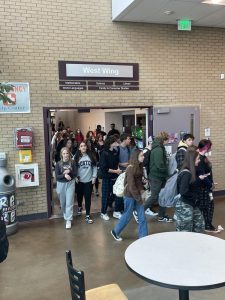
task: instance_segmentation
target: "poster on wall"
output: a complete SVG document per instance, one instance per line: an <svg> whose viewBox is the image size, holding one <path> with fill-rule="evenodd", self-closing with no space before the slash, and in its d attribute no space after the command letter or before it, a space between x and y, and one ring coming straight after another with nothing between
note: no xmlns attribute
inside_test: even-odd
<svg viewBox="0 0 225 300"><path fill-rule="evenodd" d="M6 94L11 101L6 101L8 102L3 103L3 101L0 101L0 113L30 113L30 98L29 87L29 83L17 82L8 82L13 86L13 90Z"/></svg>

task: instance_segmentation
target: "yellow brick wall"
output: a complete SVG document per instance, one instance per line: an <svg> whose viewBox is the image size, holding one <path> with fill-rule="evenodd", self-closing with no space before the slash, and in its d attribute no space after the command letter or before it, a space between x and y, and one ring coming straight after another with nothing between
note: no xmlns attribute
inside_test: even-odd
<svg viewBox="0 0 225 300"><path fill-rule="evenodd" d="M33 161L39 163L40 181L40 186L27 189L17 189L17 199L25 201L25 205L18 208L19 215L47 211L45 176L45 165L42 106L102 106L165 105L199 105L201 117L201 137L204 137L204 128L210 127L213 144L213 151L211 159L214 167L214 177L218 183L218 190L225 189L224 153L225 145L223 136L225 131L224 113L225 109L225 81L219 80L219 74L225 71L225 30L216 28L193 28L191 32L178 32L175 26L158 25L134 23L111 23L111 0L97 0L86 1L82 0L56 0L52 1L34 0L9 1L3 0L0 4L1 25L0 52L0 81L30 82L31 96L31 114L0 114L0 123L2 131L0 137L0 150L8 153L9 160L8 164L10 172L14 173L14 164L18 162L18 156L13 145L13 128L24 126L33 126L35 134L35 144L33 152ZM58 60L115 62L130 63L139 63L140 79L140 91L85 91L81 92L65 91L59 91L58 84Z"/></svg>

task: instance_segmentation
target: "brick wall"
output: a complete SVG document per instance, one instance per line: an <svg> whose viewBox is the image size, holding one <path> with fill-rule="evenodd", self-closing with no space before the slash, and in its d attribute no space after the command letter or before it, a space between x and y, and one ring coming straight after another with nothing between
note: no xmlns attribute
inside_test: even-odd
<svg viewBox="0 0 225 300"><path fill-rule="evenodd" d="M4 0L0 2L1 20L0 65L0 81L30 82L31 96L31 114L0 114L0 123L2 133L0 137L0 150L8 153L9 160L8 164L10 172L14 174L14 166L18 161L18 156L13 145L13 128L33 125L35 134L35 145L33 151L33 161L39 163L40 181L40 186L27 189L18 189L16 198L25 202L24 206L19 207L18 212L22 215L47 211L45 176L45 165L42 106L102 106L165 105L199 105L201 114L201 137L204 137L204 128L210 127L213 144L213 151L211 159L214 167L214 177L218 183L218 190L225 189L224 179L225 175L223 162L225 145L223 137L225 129L224 115L225 105L224 97L225 93L225 81L219 80L219 74L225 71L225 30L216 28L193 28L191 32L178 32L175 26L158 25L134 23L111 23L111 1L99 0L86 1L80 0L56 0L52 1L34 0L8 1ZM84 92L58 91L58 60L67 60L119 62L139 63L140 79L140 91L88 91Z"/></svg>

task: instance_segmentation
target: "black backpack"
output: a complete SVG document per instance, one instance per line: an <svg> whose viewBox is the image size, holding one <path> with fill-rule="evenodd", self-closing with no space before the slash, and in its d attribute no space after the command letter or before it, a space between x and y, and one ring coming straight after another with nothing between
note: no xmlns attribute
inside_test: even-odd
<svg viewBox="0 0 225 300"><path fill-rule="evenodd" d="M7 257L9 246L8 237L7 239L6 230L6 226L2 215L0 211L0 263L4 261Z"/></svg>

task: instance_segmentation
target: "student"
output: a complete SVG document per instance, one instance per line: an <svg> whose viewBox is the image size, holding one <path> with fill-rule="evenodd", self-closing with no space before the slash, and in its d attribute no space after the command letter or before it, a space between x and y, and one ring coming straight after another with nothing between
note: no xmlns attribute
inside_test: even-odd
<svg viewBox="0 0 225 300"><path fill-rule="evenodd" d="M56 164L55 171L57 183L57 186L56 191L60 200L60 203L64 218L66 222L66 229L71 229L71 223L73 219L73 206L74 202L75 184L75 178L77 174L77 170L75 164L71 159L71 155L69 149L65 147L64 146L61 150L60 154L61 160Z"/></svg>
<svg viewBox="0 0 225 300"><path fill-rule="evenodd" d="M214 202L212 194L212 191L214 187L214 184L212 174L212 166L206 155L211 149L212 143L210 140L204 139L199 142L198 147L199 157L200 161L196 169L197 173L197 176L207 174L209 175L202 181L201 187L198 194L200 202L200 208L203 214L203 215L205 222L205 230L211 232L217 232L217 230L213 225L212 223L214 210Z"/></svg>
<svg viewBox="0 0 225 300"><path fill-rule="evenodd" d="M166 132L160 132L153 142L152 147L150 159L150 163L149 176L151 188L151 195L146 201L144 205L146 210L152 206L153 204L158 203L158 197L161 189L165 186L168 175L167 159L166 152L164 145L168 143L169 138L169 134ZM158 221L161 222L173 222L173 219L165 215L166 208L159 206Z"/></svg>
<svg viewBox="0 0 225 300"><path fill-rule="evenodd" d="M68 148L70 152L72 157L74 157L74 155L75 155L77 150L74 146L74 144L72 140L73 139L68 139L66 142L65 147L67 147Z"/></svg>
<svg viewBox="0 0 225 300"><path fill-rule="evenodd" d="M81 142L79 146L79 148L75 157L75 160L77 168L77 176L76 180L77 184L77 193L78 209L78 213L77 211L78 216L81 216L82 212L82 207L83 195L85 199L85 203L86 215L85 219L88 224L92 224L93 222L90 215L91 201L91 197L93 186L95 182L97 175L97 171L96 160L93 154L90 150L87 149L87 146L85 142Z"/></svg>
<svg viewBox="0 0 225 300"><path fill-rule="evenodd" d="M143 181L142 183L143 173L143 164L144 156L143 152L136 148L131 155L129 166L127 167L126 172L124 183L125 188L124 193L124 212L121 217L117 224L111 232L111 234L115 240L120 241L123 239L119 236L122 231L127 225L130 221L132 217L133 210L137 211L138 218L139 234L139 238L141 238L148 235L148 231L147 224L145 217L143 202L141 194L144 192Z"/></svg>
<svg viewBox="0 0 225 300"><path fill-rule="evenodd" d="M192 134L188 133L186 135L185 133L181 141L179 142L176 155L175 157L177 162L177 169L180 170L182 166L185 156L186 152L188 148L189 147L193 145L194 137Z"/></svg>
<svg viewBox="0 0 225 300"><path fill-rule="evenodd" d="M113 186L119 174L123 173L119 168L119 162L118 151L114 149L118 146L118 144L115 136L111 136L105 140L105 147L101 154L99 164L99 174L102 179L102 199L101 218L106 221L110 219L107 213L107 209L109 205L109 200L112 196L115 200L115 207L114 211L113 216L119 218L121 217L120 208L120 202L119 198L113 195Z"/></svg>
<svg viewBox="0 0 225 300"><path fill-rule="evenodd" d="M95 136L97 136L99 133L102 134L103 138L106 134L106 132L102 131L102 126L101 125L97 125L95 132Z"/></svg>
<svg viewBox="0 0 225 300"><path fill-rule="evenodd" d="M97 135L95 145L96 152L97 164L99 168L99 163L101 152L102 152L104 148L104 144L105 144L103 139L103 135L101 133ZM98 196L99 196L99 179L97 176L95 184L95 195Z"/></svg>
<svg viewBox="0 0 225 300"><path fill-rule="evenodd" d="M195 167L199 165L200 159L198 153L194 148L190 148L186 151L183 164L179 173L177 181L178 192L181 196L177 203L175 208L176 218L176 230L179 231L198 232L200 233L204 231L205 225L203 216L199 208L200 203L198 198L198 194L201 183L208 175L207 174L196 176L196 171Z"/></svg>
<svg viewBox="0 0 225 300"><path fill-rule="evenodd" d="M113 124L110 124L111 129L108 133L107 137L111 136L112 135L116 134L120 135L120 132L116 129L115 128L115 123L111 123Z"/></svg>
<svg viewBox="0 0 225 300"><path fill-rule="evenodd" d="M118 148L119 156L119 166L122 171L125 171L127 166L128 166L129 162L130 152L129 145L130 147L131 138L129 134L123 133L122 135L121 133L120 140L121 142Z"/></svg>
<svg viewBox="0 0 225 300"><path fill-rule="evenodd" d="M79 144L84 141L84 137L80 129L78 128L75 133L75 138L74 136L75 141Z"/></svg>

